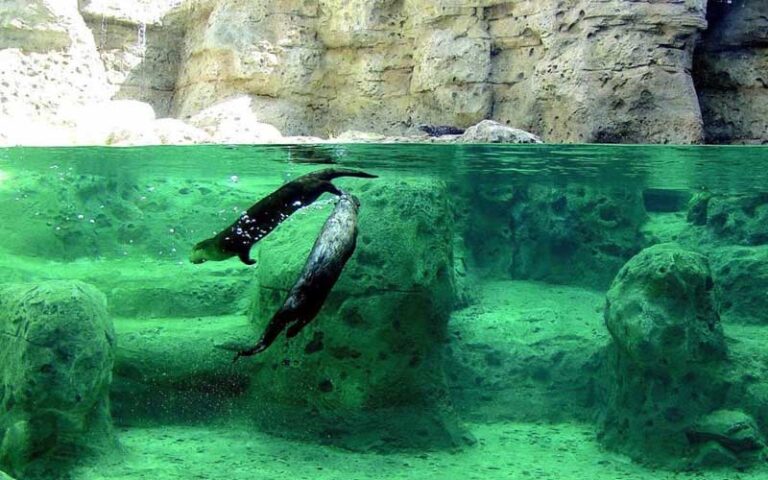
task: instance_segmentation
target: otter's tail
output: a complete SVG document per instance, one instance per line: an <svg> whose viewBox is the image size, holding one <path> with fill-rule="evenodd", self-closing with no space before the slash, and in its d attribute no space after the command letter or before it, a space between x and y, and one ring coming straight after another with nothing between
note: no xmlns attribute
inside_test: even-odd
<svg viewBox="0 0 768 480"><path fill-rule="evenodd" d="M330 168L311 173L312 175L316 175L323 180L329 181L339 177L347 176L351 177L370 178L378 178L377 175L372 174L358 170L343 168Z"/></svg>

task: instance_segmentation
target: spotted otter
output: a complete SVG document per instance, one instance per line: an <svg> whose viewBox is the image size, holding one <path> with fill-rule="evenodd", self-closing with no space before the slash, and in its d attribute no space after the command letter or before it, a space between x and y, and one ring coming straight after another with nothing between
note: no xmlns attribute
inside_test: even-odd
<svg viewBox="0 0 768 480"><path fill-rule="evenodd" d="M309 255L301 274L289 293L280 310L272 317L260 339L254 347L238 351L235 361L242 356L249 356L262 352L272 344L281 332L287 328L286 337L291 338L298 334L304 327L316 317L334 285L340 276L345 265L356 248L358 210L360 204L357 198L348 194L342 194L331 215L325 223Z"/></svg>
<svg viewBox="0 0 768 480"><path fill-rule="evenodd" d="M253 245L267 235L292 214L301 208L311 204L323 193L329 193L341 196L341 192L331 183L333 179L344 176L367 178L374 178L378 176L357 170L340 168L330 168L307 174L287 183L252 206L231 225L216 235L200 242L195 245L190 256L190 262L198 264L208 261L220 261L236 256L245 264L251 265L256 262L250 258L250 250Z"/></svg>

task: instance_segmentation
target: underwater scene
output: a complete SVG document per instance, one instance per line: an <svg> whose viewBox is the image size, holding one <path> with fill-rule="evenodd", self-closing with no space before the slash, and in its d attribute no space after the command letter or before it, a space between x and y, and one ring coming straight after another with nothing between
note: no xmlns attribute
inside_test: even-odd
<svg viewBox="0 0 768 480"><path fill-rule="evenodd" d="M0 148L0 479L617 479L768 479L768 151L763 147L550 145L328 144L281 146L179 146L128 148Z"/></svg>

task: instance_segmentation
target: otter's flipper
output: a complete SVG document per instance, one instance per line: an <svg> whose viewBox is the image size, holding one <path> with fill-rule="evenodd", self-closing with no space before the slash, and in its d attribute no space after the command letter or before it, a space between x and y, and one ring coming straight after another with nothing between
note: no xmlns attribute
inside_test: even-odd
<svg viewBox="0 0 768 480"><path fill-rule="evenodd" d="M286 338L292 338L296 336L314 317L310 316L306 316L297 320L297 321L291 324L288 328L286 332Z"/></svg>
<svg viewBox="0 0 768 480"><path fill-rule="evenodd" d="M250 258L250 245L245 248L246 249L241 250L238 254L239 259L245 264L248 265L253 265L257 262L256 261Z"/></svg>

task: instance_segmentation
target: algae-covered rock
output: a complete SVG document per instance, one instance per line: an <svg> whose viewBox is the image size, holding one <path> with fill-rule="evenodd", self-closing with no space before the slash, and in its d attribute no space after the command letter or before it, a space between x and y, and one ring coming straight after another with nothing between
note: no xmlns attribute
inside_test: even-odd
<svg viewBox="0 0 768 480"><path fill-rule="evenodd" d="M718 294L718 306L724 321L731 323L754 324L768 325L768 244L755 247L732 246L713 248L708 255L712 266Z"/></svg>
<svg viewBox="0 0 768 480"><path fill-rule="evenodd" d="M768 193L755 193L754 194L718 195L699 194L689 208L689 220L696 225L705 225L712 235L714 240L727 242L733 244L749 246L768 244Z"/></svg>
<svg viewBox="0 0 768 480"><path fill-rule="evenodd" d="M5 473L1 471L0 472L0 480L14 480L12 477Z"/></svg>
<svg viewBox="0 0 768 480"><path fill-rule="evenodd" d="M689 453L686 432L692 422L719 406L723 392L727 387L718 370L726 357L726 346L713 296L714 284L707 260L703 255L686 250L674 244L661 244L646 249L631 259L620 271L607 294L605 310L605 321L612 338L606 372L608 389L607 404L602 420L601 437L606 445L645 463L680 467Z"/></svg>
<svg viewBox="0 0 768 480"><path fill-rule="evenodd" d="M571 284L603 289L607 287L622 265L646 244L641 229L647 217L643 204L642 192L638 189L614 187L597 187L572 184L560 188L538 183L518 185L507 183L502 184L495 178L480 177L472 180L478 184L478 192L472 196L470 217L466 223L466 235L477 265L516 279L529 279Z"/></svg>
<svg viewBox="0 0 768 480"><path fill-rule="evenodd" d="M8 285L0 289L0 362L0 465L12 473L25 476L43 474L54 465L47 463L55 461L58 469L77 458L78 454L97 449L111 439L111 423L109 411L108 392L112 376L115 340L113 327L107 316L104 296L92 286L78 281L56 281L30 285Z"/></svg>
<svg viewBox="0 0 768 480"><path fill-rule="evenodd" d="M652 370L660 369L665 371L687 369L691 361L700 362L723 358L725 347L720 320L713 301L714 282L706 258L700 254L684 250L674 244L661 244L646 249L629 261L621 270L614 281L607 295L605 314L606 325L615 343L628 359L640 367Z"/></svg>
<svg viewBox="0 0 768 480"><path fill-rule="evenodd" d="M288 340L281 337L262 355L246 360L263 363L254 376L251 391L254 414L273 430L300 436L315 436L356 449L397 445L454 444L460 434L448 405L442 365L442 354L448 318L453 300L452 227L444 184L432 180L408 179L386 182L382 179L371 181L348 180L356 185L347 189L359 197L361 204L357 247L318 317L296 337ZM295 214L280 230L258 244L258 291L253 307L254 341L280 305L300 272L313 241L330 211L327 205L314 205Z"/></svg>
<svg viewBox="0 0 768 480"><path fill-rule="evenodd" d="M111 392L113 417L118 425L175 421L198 421L220 413L226 409L233 409L233 404L248 386L250 370L255 367L253 363L239 362L233 366L231 356L223 353L216 345L231 342L244 342L254 333L245 316L216 316L199 318L119 319L115 325L119 343L117 350Z"/></svg>

